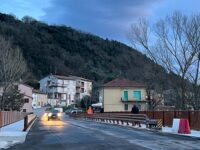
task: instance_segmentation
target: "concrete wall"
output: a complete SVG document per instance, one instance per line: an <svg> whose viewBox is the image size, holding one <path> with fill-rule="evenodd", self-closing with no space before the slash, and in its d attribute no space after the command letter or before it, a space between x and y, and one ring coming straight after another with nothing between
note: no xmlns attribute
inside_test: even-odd
<svg viewBox="0 0 200 150"><path fill-rule="evenodd" d="M146 92L144 88L104 88L104 90L99 93L104 95L99 95L103 97L104 112L117 111L125 111L124 108L124 104L128 104L128 111L131 111L131 109L134 103L135 104L139 106L140 110L145 110L146 108L146 101L145 103ZM139 91L137 90L141 91L141 101L138 101L134 99L133 95L133 91ZM128 94L129 102L123 102L122 103L121 98L123 98L124 91L128 91Z"/></svg>

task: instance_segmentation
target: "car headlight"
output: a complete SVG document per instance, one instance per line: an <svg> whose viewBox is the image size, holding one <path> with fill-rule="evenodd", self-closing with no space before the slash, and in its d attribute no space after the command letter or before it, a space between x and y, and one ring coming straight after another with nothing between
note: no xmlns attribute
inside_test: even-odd
<svg viewBox="0 0 200 150"><path fill-rule="evenodd" d="M49 114L45 113L44 112L44 116L47 116Z"/></svg>
<svg viewBox="0 0 200 150"><path fill-rule="evenodd" d="M62 114L60 113L58 113L58 115L60 118Z"/></svg>
<svg viewBox="0 0 200 150"><path fill-rule="evenodd" d="M51 117L52 115L52 113L49 113L48 116Z"/></svg>

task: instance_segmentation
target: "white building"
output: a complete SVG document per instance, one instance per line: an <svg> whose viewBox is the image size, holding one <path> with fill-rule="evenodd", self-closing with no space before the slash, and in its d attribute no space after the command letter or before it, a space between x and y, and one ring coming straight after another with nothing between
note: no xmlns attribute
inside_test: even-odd
<svg viewBox="0 0 200 150"><path fill-rule="evenodd" d="M32 95L33 99L32 106L34 108L40 108L46 106L48 103L47 94L37 90L33 90L33 94Z"/></svg>
<svg viewBox="0 0 200 150"><path fill-rule="evenodd" d="M90 80L74 76L66 76L52 75L48 75L48 76L44 78L39 81L40 85L40 91L48 94L48 103L54 106L57 105L70 105L78 103L85 95L91 95L92 86L92 82Z"/></svg>

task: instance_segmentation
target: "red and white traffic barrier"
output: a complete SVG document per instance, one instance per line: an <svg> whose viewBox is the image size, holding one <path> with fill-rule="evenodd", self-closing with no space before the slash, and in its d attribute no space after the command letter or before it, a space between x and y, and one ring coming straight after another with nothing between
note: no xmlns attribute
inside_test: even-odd
<svg viewBox="0 0 200 150"><path fill-rule="evenodd" d="M173 118L173 122L172 131L177 133L184 134L191 134L190 126L188 120L189 119L179 119L175 118L174 120Z"/></svg>

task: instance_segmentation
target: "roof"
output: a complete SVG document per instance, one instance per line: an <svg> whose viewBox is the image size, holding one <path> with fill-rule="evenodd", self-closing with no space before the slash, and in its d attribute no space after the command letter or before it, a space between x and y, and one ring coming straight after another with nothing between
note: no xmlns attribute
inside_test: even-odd
<svg viewBox="0 0 200 150"><path fill-rule="evenodd" d="M70 80L75 80L71 77L67 76L55 75L51 75L59 79Z"/></svg>
<svg viewBox="0 0 200 150"><path fill-rule="evenodd" d="M70 75L68 76L55 75L51 75L59 79L70 80L82 80L92 82L91 80L84 78Z"/></svg>
<svg viewBox="0 0 200 150"><path fill-rule="evenodd" d="M145 85L144 84L129 80L130 79L122 79L116 78L118 79L115 79L103 85L103 87L145 87Z"/></svg>
<svg viewBox="0 0 200 150"><path fill-rule="evenodd" d="M73 78L74 79L83 80L87 81L92 82L91 80L85 78L74 76L70 75L69 77Z"/></svg>
<svg viewBox="0 0 200 150"><path fill-rule="evenodd" d="M47 94L41 91L34 89L33 88L33 93L35 93L47 95Z"/></svg>

